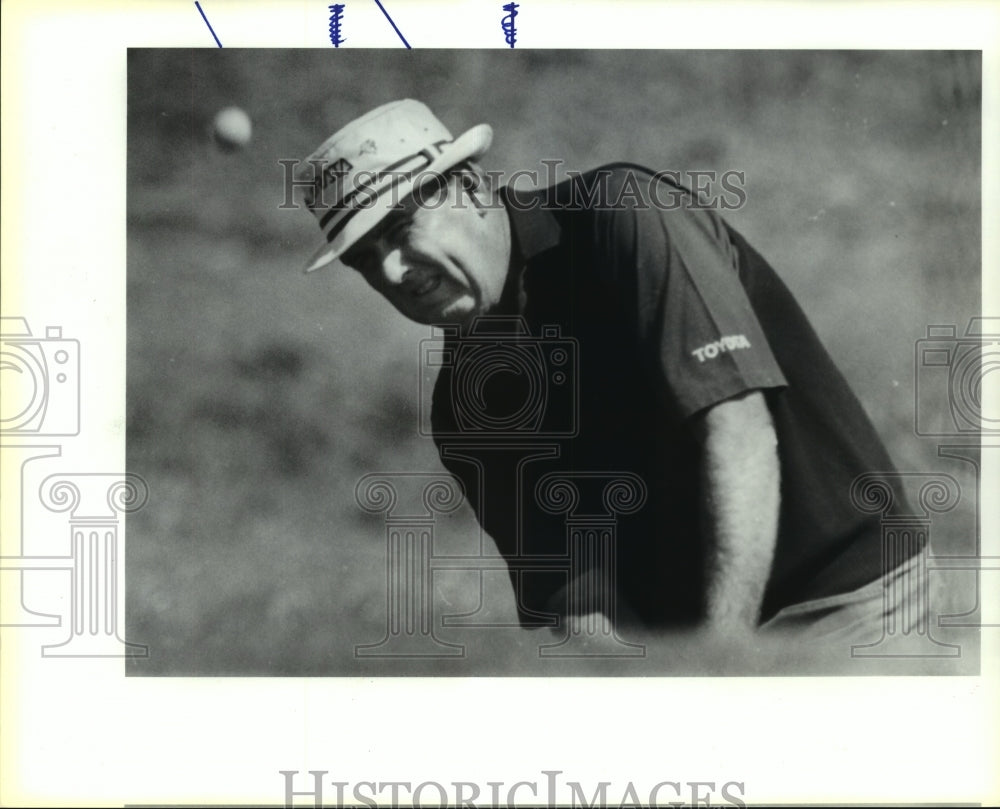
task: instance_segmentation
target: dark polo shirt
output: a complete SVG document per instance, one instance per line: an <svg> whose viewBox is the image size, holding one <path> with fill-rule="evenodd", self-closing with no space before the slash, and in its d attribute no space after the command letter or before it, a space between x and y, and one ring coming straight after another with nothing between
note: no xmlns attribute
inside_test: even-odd
<svg viewBox="0 0 1000 809"><path fill-rule="evenodd" d="M614 164L532 193L502 192L514 235L511 271L500 303L489 315L521 318L529 334L519 334L516 319L505 336L504 320L449 339L449 357L435 386L432 423L444 465L462 481L479 521L508 561L522 621L529 626L567 579L567 517L540 504L538 485L551 472L578 477L581 496L575 515L609 515L599 482L617 474L635 474L646 484L646 501L635 513L614 515L618 596L650 626L697 622L705 607L707 549L700 524L700 451L691 420L709 407L746 391L763 390L775 424L781 468L781 507L777 547L762 612L764 621L785 605L855 589L882 575L881 530L877 515L859 512L850 500L851 482L860 474L894 469L869 419L788 290L767 262L713 211L694 207L689 194L637 165ZM516 362L517 351L528 352L542 376L532 382L529 365ZM577 572L594 560L574 560Z"/></svg>

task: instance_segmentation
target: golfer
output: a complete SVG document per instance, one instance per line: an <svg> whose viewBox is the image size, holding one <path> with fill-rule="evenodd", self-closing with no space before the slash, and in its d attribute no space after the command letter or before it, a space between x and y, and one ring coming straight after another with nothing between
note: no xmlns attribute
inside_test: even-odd
<svg viewBox="0 0 1000 809"><path fill-rule="evenodd" d="M506 418L529 393L516 373L498 387L486 379L476 395L481 417L467 434L468 391L456 382L457 360L442 363L433 400L433 426L445 466L462 481L472 509L508 563L522 624L533 627L552 614L579 618L605 608L567 575L609 582L614 589L614 621L649 627L699 627L714 634L743 637L760 629L792 628L819 637L878 638L887 616L913 622L922 618L907 603L920 543L901 546L886 566L879 518L852 505L851 484L862 474L892 472L894 466L866 414L787 288L764 258L720 217L665 174L627 163L603 166L529 193L498 185L477 163L491 145L492 129L483 123L455 138L421 102L405 100L384 105L338 130L301 164L300 184L308 184L307 202L325 237L307 270L355 270L402 314L418 323L448 326L444 356L461 357L463 350L488 343L527 346L550 365L561 346L568 357L561 394L552 382L537 406L546 442L512 437ZM595 515L607 509L606 492L585 482L621 474L642 482L643 506L619 518L613 556L567 560L566 520L538 501L539 485L554 472L581 479L573 515ZM505 324L510 332L484 338L484 324ZM549 452L525 453L524 446L549 447Z"/></svg>

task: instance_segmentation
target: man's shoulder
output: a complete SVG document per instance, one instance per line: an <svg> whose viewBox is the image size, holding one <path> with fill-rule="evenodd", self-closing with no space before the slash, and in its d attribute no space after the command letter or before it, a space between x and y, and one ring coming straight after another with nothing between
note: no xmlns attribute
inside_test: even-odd
<svg viewBox="0 0 1000 809"><path fill-rule="evenodd" d="M565 177L555 182L530 189L515 189L511 186L505 186L504 193L522 208L532 208L540 204L552 210L579 210L597 207L605 207L617 200L625 189L634 189L636 193L644 197L648 195L650 188L658 183L665 182L676 185L671 172L657 172L645 166L627 162L614 162L583 170L567 169Z"/></svg>
<svg viewBox="0 0 1000 809"><path fill-rule="evenodd" d="M637 203L649 202L652 187L663 179L653 169L634 163L617 162L600 165L584 171L568 170L567 177L560 181L535 192L543 202L555 211L589 211L600 213L631 207L628 203Z"/></svg>
<svg viewBox="0 0 1000 809"><path fill-rule="evenodd" d="M676 241L685 243L702 242L707 238L729 248L725 225L716 212L698 201L689 189L682 185L677 172L655 170L644 165L628 162L611 162L582 171L568 169L564 178L547 186L524 192L514 192L506 188L507 202L513 218L534 223L546 217L558 227L559 242L576 248L575 256L587 255L603 264L613 263L618 259L631 260L641 252L655 262L665 255L668 243Z"/></svg>
<svg viewBox="0 0 1000 809"><path fill-rule="evenodd" d="M595 167L583 172L568 172L570 179L577 178L592 180L597 177L607 177L609 182L622 183L631 180L636 180L647 183L656 178L658 173L649 167L631 162L620 161L605 164Z"/></svg>

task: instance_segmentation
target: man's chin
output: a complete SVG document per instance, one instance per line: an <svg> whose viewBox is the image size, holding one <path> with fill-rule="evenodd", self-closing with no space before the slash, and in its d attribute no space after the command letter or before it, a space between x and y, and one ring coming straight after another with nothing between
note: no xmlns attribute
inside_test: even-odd
<svg viewBox="0 0 1000 809"><path fill-rule="evenodd" d="M462 294L442 308L439 322L451 324L467 325L481 313L481 308L475 298L468 294Z"/></svg>
<svg viewBox="0 0 1000 809"><path fill-rule="evenodd" d="M462 325L470 323L481 311L475 299L470 295L464 294L437 305L430 305L423 307L413 307L397 302L396 307L400 313L412 321L425 325L442 325L447 324Z"/></svg>

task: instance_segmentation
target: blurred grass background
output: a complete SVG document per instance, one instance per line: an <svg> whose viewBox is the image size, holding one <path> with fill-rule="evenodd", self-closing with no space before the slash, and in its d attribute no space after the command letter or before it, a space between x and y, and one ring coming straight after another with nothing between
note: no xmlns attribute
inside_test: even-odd
<svg viewBox="0 0 1000 809"><path fill-rule="evenodd" d="M127 617L129 639L150 645L150 658L129 663L131 674L187 675L708 673L727 669L723 661L700 658L685 638L640 664L538 661L539 632L442 630L442 638L467 645L466 658L439 661L355 660L354 644L378 642L385 633L385 551L382 519L360 511L353 496L358 478L373 471L434 471L441 468L431 441L418 436L418 343L429 331L404 320L347 270L300 274L321 233L307 211L284 209L283 159L303 159L334 130L378 104L406 96L421 99L457 135L475 123L490 122L497 136L483 163L490 170L543 169L540 159L562 159L564 171L625 159L659 169L745 171L748 204L724 215L770 260L798 298L874 420L901 470L947 471L973 492L970 467L937 457L935 441L914 436L914 344L932 323L963 324L980 309L980 59L973 52L412 51L172 49L130 51L128 63L128 469L149 481L151 502L128 522ZM228 105L242 106L254 120L254 139L244 152L222 153L208 135L213 114ZM935 540L948 551L972 553L975 499L967 496L957 510L935 521ZM474 609L479 592L475 574L449 573L435 577L435 604L448 612ZM437 525L439 547L453 553L475 553L480 530L465 506ZM970 573L940 574L946 603L962 611L974 607ZM487 575L491 618L515 620L507 574ZM958 630L937 630L948 641Z"/></svg>

